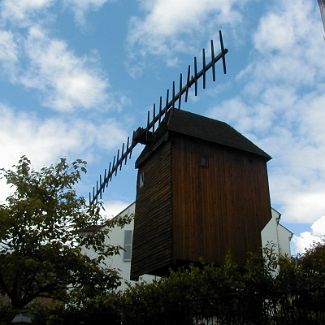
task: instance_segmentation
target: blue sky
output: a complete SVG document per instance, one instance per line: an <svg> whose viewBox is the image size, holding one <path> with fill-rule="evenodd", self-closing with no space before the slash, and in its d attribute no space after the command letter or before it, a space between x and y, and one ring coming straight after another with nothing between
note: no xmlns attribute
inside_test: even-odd
<svg viewBox="0 0 325 325"><path fill-rule="evenodd" d="M227 58L228 74L224 76L218 63L217 80L214 84L208 76L207 90L199 89L198 97L191 96L183 108L196 113L225 121L249 138L273 157L268 166L272 206L282 213L282 223L294 232L293 249L296 253L325 234L325 135L324 131L325 111L325 71L324 56L325 50L324 33L317 1L303 0L290 1L284 0L265 1L255 0L133 0L0 0L0 166L8 168L17 162L20 156L27 155L36 168L56 162L61 156L71 160L82 158L88 161L88 172L80 185L80 192L86 195L121 145L136 128L145 124L147 112L159 99L192 61L194 55L200 56L202 47L207 47L211 38L218 42L218 30L222 29L226 48L230 49ZM134 200L136 173L133 159L122 170L110 185L104 197L110 216ZM9 188L1 183L0 196L4 198ZM140 151L140 146L134 153L135 158Z"/></svg>

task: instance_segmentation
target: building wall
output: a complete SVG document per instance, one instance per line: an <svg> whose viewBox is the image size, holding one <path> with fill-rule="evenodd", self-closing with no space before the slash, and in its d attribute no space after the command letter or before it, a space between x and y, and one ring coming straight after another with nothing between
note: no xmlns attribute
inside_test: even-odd
<svg viewBox="0 0 325 325"><path fill-rule="evenodd" d="M262 247L266 247L270 244L272 244L276 254L279 255L284 255L291 256L290 245L290 241L292 237L293 233L279 223L281 215L279 212L272 208L271 213L272 211L272 218L268 223L263 229L261 233L262 243Z"/></svg>
<svg viewBox="0 0 325 325"><path fill-rule="evenodd" d="M279 242L279 253L280 255L284 255L291 256L290 243L290 241L292 237L293 233L280 224L278 224Z"/></svg>
<svg viewBox="0 0 325 325"><path fill-rule="evenodd" d="M126 280L130 280L130 265L131 259L125 259L125 251L123 250L124 246L125 238L125 231L132 231L133 235L133 229L134 225L133 220L130 224L126 224L123 228L115 226L110 233L109 238L107 238L107 242L117 245L122 247L119 252L119 255L110 256L106 261L109 265L118 269L122 278ZM134 215L135 211L135 204L133 203L118 215ZM123 287L125 284L123 282Z"/></svg>
<svg viewBox="0 0 325 325"><path fill-rule="evenodd" d="M127 287L127 283L134 283L130 280L132 249L131 245L131 257L129 260L129 255L125 253L124 248L128 249L130 247L125 247L125 235L127 231L131 231L133 236L134 226L134 219L128 224L124 225L123 228L117 226L113 228L110 233L109 238L106 239L107 243L120 246L121 248L118 255L111 256L107 258L106 263L111 267L118 269L120 273L122 279L122 283L120 289L124 289ZM135 203L133 203L124 210L120 212L118 216L124 216L126 215L131 216L135 214ZM156 277L149 275L144 275L139 278L140 281L151 281Z"/></svg>

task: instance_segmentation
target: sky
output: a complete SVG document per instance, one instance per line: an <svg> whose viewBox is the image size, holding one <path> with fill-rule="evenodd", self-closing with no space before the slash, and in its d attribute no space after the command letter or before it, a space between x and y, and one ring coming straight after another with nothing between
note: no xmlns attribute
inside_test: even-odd
<svg viewBox="0 0 325 325"><path fill-rule="evenodd" d="M218 44L218 30L222 30L225 46L229 51L227 58L228 73L223 75L221 65L217 63L217 81L207 76L207 89L200 88L197 98L192 92L183 109L226 122L250 139L273 158L267 165L272 206L282 214L281 223L293 232L292 249L294 254L300 252L325 235L325 64L324 60L325 46L324 32L317 0L269 0L132 0L0 0L0 167L9 168L18 162L19 157L26 154L36 169L55 163L63 156L70 161L80 158L88 161L88 172L82 180L78 190L86 197L117 151L135 129L146 124L147 112L171 86L173 80L178 81L179 72L185 73L194 56L200 58L202 47L208 48L211 38ZM142 148L137 146L132 159L111 182L103 198L107 208L106 212L110 217L135 200L136 174L134 163ZM10 189L2 182L0 186L0 200L4 199Z"/></svg>

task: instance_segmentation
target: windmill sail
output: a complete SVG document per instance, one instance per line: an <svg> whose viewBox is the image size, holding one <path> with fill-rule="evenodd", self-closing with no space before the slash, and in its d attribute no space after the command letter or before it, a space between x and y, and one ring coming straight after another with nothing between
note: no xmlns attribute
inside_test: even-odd
<svg viewBox="0 0 325 325"><path fill-rule="evenodd" d="M325 0L318 0L318 3L320 8L321 16L323 24L324 30L325 32Z"/></svg>
<svg viewBox="0 0 325 325"><path fill-rule="evenodd" d="M179 77L178 90L176 94L176 84L174 80L172 86L172 90L167 89L165 101L160 96L158 113L156 113L156 107L155 103L153 106L152 115L149 110L146 127L140 128L133 132L132 139L128 138L126 144L124 142L121 149L119 149L116 156L114 156L113 162L109 164L109 168L104 170L104 176L100 175L99 180L96 185L89 194L89 204L90 206L102 198L103 193L111 180L113 176L117 174L118 170L122 168L122 165L127 163L127 160L131 158L132 152L135 146L139 143L147 144L155 131L155 130L165 118L169 110L181 107L182 96L185 96L184 101L187 102L189 89L194 85L195 90L193 91L196 97L198 93L198 82L201 77L202 79L202 85L204 90L206 86L206 74L208 70L212 69L212 80L215 81L216 77L215 64L222 59L223 73L227 73L225 56L229 52L224 46L221 30L219 32L220 51L216 56L213 40L210 43L210 61L206 63L206 52L204 48L202 51L202 68L198 71L197 57L194 57L193 64L193 68L189 64L187 71L186 80L184 84L182 72ZM193 71L193 75L191 75L191 71Z"/></svg>

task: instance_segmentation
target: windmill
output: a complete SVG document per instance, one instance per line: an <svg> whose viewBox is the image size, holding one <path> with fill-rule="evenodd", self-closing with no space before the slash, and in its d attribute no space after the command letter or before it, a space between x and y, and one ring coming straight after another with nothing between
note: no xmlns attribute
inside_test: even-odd
<svg viewBox="0 0 325 325"><path fill-rule="evenodd" d="M135 146L140 143L146 145L136 161L137 174L136 216L134 222L133 248L131 267L131 279L136 279L143 274L165 275L172 267L203 261L219 264L223 263L226 253L230 251L237 262L243 262L248 251L257 250L261 245L261 230L271 218L270 202L266 163L271 157L238 132L225 123L181 110L182 97L187 102L189 90L192 86L197 96L199 81L202 78L202 86L205 90L207 72L211 69L213 82L216 78L215 66L218 61L222 61L223 73L227 73L225 57L228 51L224 46L222 34L219 30L220 51L216 56L213 40L210 44L211 59L207 64L205 48L202 52L202 68L198 70L197 57L193 61L193 67L188 65L186 79L180 73L177 94L175 81L167 91L165 100L160 96L159 105L153 105L152 113L148 112L146 127L138 128L118 152L89 195L89 205L100 200L109 183L130 157Z"/></svg>
<svg viewBox="0 0 325 325"><path fill-rule="evenodd" d="M176 108L181 109L182 96L185 96L185 102L187 102L190 88L194 85L196 97L198 93L198 80L202 77L202 85L204 90L206 87L206 74L208 70L212 69L212 78L214 82L216 79L216 73L215 66L218 61L222 60L224 75L227 72L226 67L225 55L228 53L228 49L224 48L222 32L219 30L220 51L216 56L213 39L210 42L210 48L211 60L206 64L206 53L205 49L202 49L202 69L198 71L197 57L194 57L193 64L193 69L194 73L191 77L191 66L188 64L187 73L187 78L185 84L183 81L183 74L181 73L179 77L179 89L176 95L176 85L174 80L172 84L172 91L167 89L165 101L163 101L162 95L159 100L159 109L155 104L153 105L152 114L148 111L146 127L142 128L140 127L133 133L132 140L128 136L127 142L122 144L121 151L119 148L111 163L110 161L109 166L104 172L104 175L100 174L99 180L97 181L96 185L89 194L89 204L90 206L100 199L111 181L113 176L116 176L118 171L122 169L123 164L127 164L127 160L131 158L133 149L140 143L145 144L149 141L150 136L154 133L157 126L159 127L169 111Z"/></svg>

